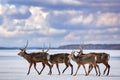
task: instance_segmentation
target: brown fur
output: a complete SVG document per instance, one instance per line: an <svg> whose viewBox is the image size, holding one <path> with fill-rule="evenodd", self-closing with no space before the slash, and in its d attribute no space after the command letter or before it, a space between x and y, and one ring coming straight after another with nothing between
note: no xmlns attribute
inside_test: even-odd
<svg viewBox="0 0 120 80"><path fill-rule="evenodd" d="M48 53L44 52L34 52L28 53L27 54L26 49L21 49L21 51L17 54L19 55L28 61L30 65L29 68L27 75L28 74L30 73L30 70L33 64L34 64L34 67L38 74L39 74L41 74L44 68L45 68L45 64L49 66L50 69L49 74L51 74L51 65L48 63L47 58ZM40 73L39 72L36 68L36 63L39 63L37 62L42 62L43 67L41 71L40 72Z"/></svg>
<svg viewBox="0 0 120 80"><path fill-rule="evenodd" d="M91 54L90 54L86 56L87 55L75 56L74 53L76 52L72 52L71 55L72 60L75 61L78 65L78 67L76 71L75 76L77 74L78 70L79 69L81 65L83 65L86 75L90 75L88 74L87 74L84 64L86 64L93 65L95 69L95 70L97 74L97 70L96 66L97 68L96 59L95 57L97 56L95 56Z"/></svg>
<svg viewBox="0 0 120 80"><path fill-rule="evenodd" d="M54 64L56 64L59 74L60 75L59 65L57 64L61 63L65 63L66 67L63 71L62 73L64 73L64 72L70 65L71 69L71 76L73 73L73 66L70 62L70 60L68 56L70 55L67 53L56 53L58 54L54 54L50 55L50 56L49 60L53 67Z"/></svg>
<svg viewBox="0 0 120 80"><path fill-rule="evenodd" d="M106 66L106 67L103 74L105 74L106 70L108 69L107 75L109 75L110 67L110 65L108 63L110 56L109 54L102 52L98 53L94 52L91 52L87 54L85 54L82 52L83 53L78 52L78 56L84 55L88 56L87 55L91 54L97 56L97 60L96 63L99 63L97 64L102 63ZM88 73L90 73L93 67L92 65L89 65L89 69ZM99 76L101 74L99 69ZM97 66L99 67L98 64Z"/></svg>

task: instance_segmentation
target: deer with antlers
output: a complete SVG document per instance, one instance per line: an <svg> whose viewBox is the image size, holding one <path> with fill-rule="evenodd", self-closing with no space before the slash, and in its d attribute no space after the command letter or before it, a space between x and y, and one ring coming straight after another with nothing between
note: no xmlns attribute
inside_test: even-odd
<svg viewBox="0 0 120 80"><path fill-rule="evenodd" d="M97 60L96 63L100 64L98 63L103 63L106 67L103 73L104 75L106 72L107 71L107 74L105 75L109 75L110 67L110 65L108 63L110 56L109 54L102 52L97 53L95 52L91 52L87 54L84 54L83 51L82 47L81 47L79 52L76 52L79 54L76 56L80 56L79 57L83 55L87 55L86 56L90 54L93 55L97 56ZM89 65L88 75L90 73L93 68L93 66L91 65ZM99 76L101 74L99 69ZM97 66L98 66L99 65L97 65ZM108 72L107 70L108 69Z"/></svg>
<svg viewBox="0 0 120 80"><path fill-rule="evenodd" d="M49 55L48 62L49 60L52 66L52 68L55 63L58 70L60 76L60 74L59 65L57 64L61 63L65 63L66 67L63 71L62 73L64 73L66 69L70 66L71 68L71 76L73 73L73 66L70 62L70 60L69 55L71 54L65 53L56 53L58 54L53 54Z"/></svg>
<svg viewBox="0 0 120 80"><path fill-rule="evenodd" d="M30 64L29 67L27 75L29 75L31 67L32 67L33 64L34 66L35 71L36 70L38 74L41 74L44 68L45 68L45 63L49 68L50 70L48 74L51 74L51 66L48 62L47 58L48 54L47 52L48 50L45 52L34 52L28 53L27 54L26 49L28 45L28 40L27 43L25 47L19 50L22 50L17 54L27 60L29 63ZM40 72L38 71L36 67L36 63L39 63L37 62L41 62L43 66L43 67Z"/></svg>
<svg viewBox="0 0 120 80"><path fill-rule="evenodd" d="M83 55L79 57L80 56L75 56L74 54L75 52L73 50L69 56L72 60L76 62L78 66L75 74L73 75L76 75L81 65L83 65L83 66L85 70L86 75L89 75L89 73L87 73L84 65L87 64L94 66L96 72L97 74L97 69L99 69L96 63L97 59L96 56L95 56L91 54L87 55L88 56L84 55Z"/></svg>

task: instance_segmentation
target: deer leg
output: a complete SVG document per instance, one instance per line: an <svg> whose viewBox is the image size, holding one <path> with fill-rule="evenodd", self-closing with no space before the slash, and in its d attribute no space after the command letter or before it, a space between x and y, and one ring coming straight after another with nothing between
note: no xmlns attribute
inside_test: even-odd
<svg viewBox="0 0 120 80"><path fill-rule="evenodd" d="M94 68L96 72L96 75L98 75L97 68L96 70L96 65L94 65Z"/></svg>
<svg viewBox="0 0 120 80"><path fill-rule="evenodd" d="M49 66L50 71L49 71L48 75L51 75L52 74L52 70L51 70L53 65L50 65L47 61L45 64Z"/></svg>
<svg viewBox="0 0 120 80"><path fill-rule="evenodd" d="M40 72L39 75L40 75L45 67L45 65L46 64L42 63L43 67Z"/></svg>
<svg viewBox="0 0 120 80"><path fill-rule="evenodd" d="M71 67L71 76L73 73L73 66L70 62L69 64Z"/></svg>
<svg viewBox="0 0 120 80"><path fill-rule="evenodd" d="M87 72L84 64L82 65L83 67L86 75L87 77Z"/></svg>
<svg viewBox="0 0 120 80"><path fill-rule="evenodd" d="M29 68L27 75L29 75L32 64L31 62Z"/></svg>
<svg viewBox="0 0 120 80"><path fill-rule="evenodd" d="M81 65L79 63L75 74L74 75L75 77Z"/></svg>
<svg viewBox="0 0 120 80"><path fill-rule="evenodd" d="M52 69L54 64L52 64L51 67L51 72L48 73L52 74Z"/></svg>
<svg viewBox="0 0 120 80"><path fill-rule="evenodd" d="M109 75L110 67L109 63L108 65L108 69L107 76Z"/></svg>
<svg viewBox="0 0 120 80"><path fill-rule="evenodd" d="M60 76L60 74L59 65L57 64L56 65Z"/></svg>
<svg viewBox="0 0 120 80"><path fill-rule="evenodd" d="M65 62L66 67L63 71L62 73L64 73L64 71L70 66L66 63Z"/></svg>
<svg viewBox="0 0 120 80"><path fill-rule="evenodd" d="M66 64L68 63L65 63L66 67L63 71L62 73L64 73L64 72L69 66L70 64L71 68L71 76L73 73L73 65L70 63Z"/></svg>
<svg viewBox="0 0 120 80"><path fill-rule="evenodd" d="M107 69L107 67L106 67L103 73L103 75L104 75Z"/></svg>
<svg viewBox="0 0 120 80"><path fill-rule="evenodd" d="M106 67L103 74L105 74L105 73L108 67L108 69L107 75L109 75L110 67L111 66L107 63L103 63Z"/></svg>
<svg viewBox="0 0 120 80"><path fill-rule="evenodd" d="M101 74L100 69L98 65L96 65L99 72L99 75L98 76L102 75Z"/></svg>
<svg viewBox="0 0 120 80"><path fill-rule="evenodd" d="M93 65L91 64L90 63L88 71L88 76L89 74L93 68Z"/></svg>
<svg viewBox="0 0 120 80"><path fill-rule="evenodd" d="M37 72L39 75L39 72L36 67L36 63L34 61L34 68Z"/></svg>

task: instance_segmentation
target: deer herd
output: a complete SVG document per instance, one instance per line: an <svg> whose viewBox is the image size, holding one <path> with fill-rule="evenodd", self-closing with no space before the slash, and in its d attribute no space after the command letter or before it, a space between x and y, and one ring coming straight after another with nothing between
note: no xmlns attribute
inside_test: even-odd
<svg viewBox="0 0 120 80"><path fill-rule="evenodd" d="M25 47L19 50L22 50L17 54L27 60L29 64L29 68L27 74L28 75L29 75L31 67L33 66L31 65L34 65L34 69L36 70L39 75L41 74L45 67L46 64L49 68L49 70L48 74L51 75L52 73L52 68L54 64L56 65L59 75L61 74L60 70L59 69L59 63L64 63L66 66L64 70L61 72L64 73L66 69L70 66L71 68L71 76L73 73L73 65L71 64L71 60L72 60L76 63L77 63L78 66L76 71L74 75L77 75L77 73L81 65L83 66L85 73L86 76L89 75L93 68L95 69L96 75L100 76L101 74L100 69L98 64L101 63L103 63L106 67L103 73L104 74L105 74L107 70L107 74L106 74L108 77L110 69L110 65L108 63L110 56L109 54L102 52L97 53L95 52L91 52L87 54L85 54L84 55L83 50L84 49L80 48L80 51L73 51L70 53L60 53L50 54L48 53L49 49L49 47L45 52L44 48L41 52L32 52L28 53L27 54L26 49L28 45L28 40L27 43ZM40 72L37 70L36 65L39 62L41 62L43 67L42 68ZM89 71L86 71L85 64L88 64L89 65L88 70ZM74 54L77 53L77 55Z"/></svg>

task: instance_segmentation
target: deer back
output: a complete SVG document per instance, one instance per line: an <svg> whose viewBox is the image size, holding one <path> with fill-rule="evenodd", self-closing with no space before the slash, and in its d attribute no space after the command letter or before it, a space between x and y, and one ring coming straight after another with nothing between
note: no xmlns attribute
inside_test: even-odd
<svg viewBox="0 0 120 80"><path fill-rule="evenodd" d="M42 52L33 52L29 55L31 55L31 59L34 61L41 62L42 61L46 61L47 59L47 57L48 53Z"/></svg>
<svg viewBox="0 0 120 80"><path fill-rule="evenodd" d="M60 53L56 54L50 55L50 57L49 61L52 63L62 63L69 60L68 56L70 55L66 53Z"/></svg>
<svg viewBox="0 0 120 80"><path fill-rule="evenodd" d="M89 54L92 54L96 56L97 56L97 63L101 63L105 61L108 61L110 56L109 55L109 54L102 52L98 53L92 52Z"/></svg>
<svg viewBox="0 0 120 80"><path fill-rule="evenodd" d="M82 55L77 58L79 58L79 62L83 63L87 63L96 62L97 60L96 56L91 54L86 54L88 55Z"/></svg>

